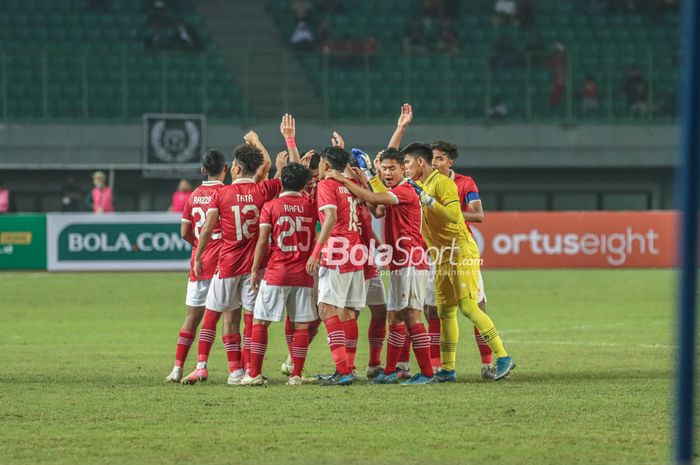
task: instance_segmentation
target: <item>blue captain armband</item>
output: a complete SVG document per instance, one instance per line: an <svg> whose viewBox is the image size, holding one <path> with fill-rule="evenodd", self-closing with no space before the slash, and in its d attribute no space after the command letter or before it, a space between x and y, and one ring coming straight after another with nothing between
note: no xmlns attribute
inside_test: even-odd
<svg viewBox="0 0 700 465"><path fill-rule="evenodd" d="M480 200L479 193L477 192L468 192L466 198L467 203L469 203L473 201Z"/></svg>

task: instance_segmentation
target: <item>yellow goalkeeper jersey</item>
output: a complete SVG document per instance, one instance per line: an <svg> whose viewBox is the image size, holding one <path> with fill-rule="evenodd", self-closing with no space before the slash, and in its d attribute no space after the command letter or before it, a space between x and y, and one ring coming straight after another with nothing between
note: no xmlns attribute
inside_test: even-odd
<svg viewBox="0 0 700 465"><path fill-rule="evenodd" d="M458 249L454 251L454 256L466 256L472 258L479 258L479 253L475 241L469 232L463 219L457 187L453 180L435 170L422 182L417 182L426 192L439 203L432 208L422 207L423 215L422 231L428 246L434 249L447 251L453 245ZM442 252L440 257L437 257L437 262L444 262L449 260L449 252ZM435 259L435 250L430 250ZM450 219L445 218L447 215Z"/></svg>

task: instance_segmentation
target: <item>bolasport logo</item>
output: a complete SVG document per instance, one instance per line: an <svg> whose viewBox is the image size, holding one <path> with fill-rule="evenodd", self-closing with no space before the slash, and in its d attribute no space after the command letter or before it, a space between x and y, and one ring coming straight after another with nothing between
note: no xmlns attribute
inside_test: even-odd
<svg viewBox="0 0 700 465"><path fill-rule="evenodd" d="M481 252L486 254L488 261L488 255L556 256L568 257L581 256L602 256L612 266L623 266L631 255L658 255L662 252L658 249L659 234L652 227L642 231L636 231L633 227L629 226L618 232L606 233L544 233L535 228L519 233L498 233L492 236L487 243L482 233L472 225L473 236Z"/></svg>
<svg viewBox="0 0 700 465"><path fill-rule="evenodd" d="M179 225L163 223L140 223L136 224L122 223L117 224L95 223L69 225L62 230L58 237L58 261L79 261L122 260L126 261L139 260L170 260L187 259L191 252L191 246L180 237Z"/></svg>

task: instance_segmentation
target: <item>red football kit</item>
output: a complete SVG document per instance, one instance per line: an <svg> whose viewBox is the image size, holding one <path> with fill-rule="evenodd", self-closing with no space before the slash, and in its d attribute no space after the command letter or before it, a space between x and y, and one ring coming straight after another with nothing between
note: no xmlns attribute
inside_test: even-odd
<svg viewBox="0 0 700 465"><path fill-rule="evenodd" d="M190 271L189 280L193 282L200 280L208 280L212 278L215 272L218 263L221 246L221 231L220 222L214 229L211 239L207 245L202 255L202 275L198 278L194 275L193 267L201 230L205 222L206 214L210 207L213 196L220 189L225 185L220 181L204 181L201 185L194 190L189 197L182 212L182 222L186 222L191 224L195 238L190 263Z"/></svg>

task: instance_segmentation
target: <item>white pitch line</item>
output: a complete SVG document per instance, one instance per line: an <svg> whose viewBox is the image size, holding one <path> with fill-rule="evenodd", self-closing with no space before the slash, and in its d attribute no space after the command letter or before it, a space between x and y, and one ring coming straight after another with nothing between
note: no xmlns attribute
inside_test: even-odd
<svg viewBox="0 0 700 465"><path fill-rule="evenodd" d="M622 344L618 343L596 342L561 341L540 341L514 340L508 339L504 341L510 344L543 345L575 346L601 347L624 348L666 349L676 349L678 346L663 344Z"/></svg>

